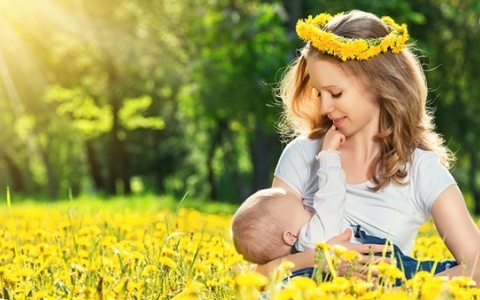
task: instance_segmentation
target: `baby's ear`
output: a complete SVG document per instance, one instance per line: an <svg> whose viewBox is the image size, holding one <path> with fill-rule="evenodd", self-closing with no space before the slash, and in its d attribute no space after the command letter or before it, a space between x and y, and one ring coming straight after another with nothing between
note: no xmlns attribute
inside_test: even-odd
<svg viewBox="0 0 480 300"><path fill-rule="evenodd" d="M286 244L290 246L293 246L295 243L297 239L297 235L295 235L290 231L285 231L283 234L283 239Z"/></svg>

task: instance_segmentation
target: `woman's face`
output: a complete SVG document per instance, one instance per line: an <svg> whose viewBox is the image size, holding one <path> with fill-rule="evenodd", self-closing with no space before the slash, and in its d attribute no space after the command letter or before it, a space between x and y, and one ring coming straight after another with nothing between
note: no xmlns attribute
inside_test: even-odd
<svg viewBox="0 0 480 300"><path fill-rule="evenodd" d="M380 108L376 99L372 92L368 90L357 80L347 74L337 65L329 61L320 59L317 57L309 57L307 60L307 67L311 82L312 87L317 91L320 102L320 113L327 116L331 120L338 130L344 134L347 138L360 133L370 137L378 133Z"/></svg>

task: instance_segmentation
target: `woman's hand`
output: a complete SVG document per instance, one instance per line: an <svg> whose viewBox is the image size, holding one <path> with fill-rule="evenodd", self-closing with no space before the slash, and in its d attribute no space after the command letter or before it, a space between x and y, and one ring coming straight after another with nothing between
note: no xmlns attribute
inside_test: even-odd
<svg viewBox="0 0 480 300"><path fill-rule="evenodd" d="M385 249L385 245L373 244L355 244L348 242L353 232L349 229L341 234L330 239L327 243L332 246L339 245L344 247L349 250L353 250L360 253L362 257L360 260L356 261L355 266L350 262L342 260L338 268L338 275L342 276L349 275L364 279L370 279L375 280L377 276L377 271L371 272L369 276L369 266L381 262L391 263L390 258L384 258L377 256L372 256L372 253L387 251L391 251L391 246ZM315 250L307 250L307 251L290 255L273 260L267 263L256 267L255 271L267 276L271 275L275 269L279 266L282 261L287 260L293 262L295 266L291 269L294 271L315 266L314 260ZM327 265L325 265L323 271L327 273L329 272Z"/></svg>
<svg viewBox="0 0 480 300"><path fill-rule="evenodd" d="M352 230L347 228L344 232L337 236L332 237L331 239L327 241L327 244L334 245L339 245L344 247L349 250L353 250L358 252L361 254L365 254L376 253L385 251L385 245L381 244L356 244L349 242L352 235ZM387 245L387 252L392 251L392 247Z"/></svg>
<svg viewBox="0 0 480 300"><path fill-rule="evenodd" d="M349 250L355 251L361 254L361 259L354 262L342 260L341 261L337 271L340 276L350 275L362 279L375 279L379 274L375 271L369 273L370 266L382 262L389 263L393 262L389 257L373 256L373 253L385 252L391 252L393 247L377 244L356 244L349 242L352 235L352 229L347 229L343 233L328 240L327 243L332 246L339 245ZM328 273L329 271L327 266L324 266L324 271Z"/></svg>

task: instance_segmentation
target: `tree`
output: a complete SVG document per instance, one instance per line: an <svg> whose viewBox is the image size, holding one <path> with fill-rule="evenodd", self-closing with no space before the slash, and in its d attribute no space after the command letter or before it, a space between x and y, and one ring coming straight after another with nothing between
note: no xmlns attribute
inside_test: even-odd
<svg viewBox="0 0 480 300"><path fill-rule="evenodd" d="M277 72L286 62L287 37L282 25L284 21L284 9L277 3L262 3L258 1L243 2L217 1L208 9L204 8L192 9L198 16L192 18L193 25L185 35L183 48L189 49L189 56L196 59L191 61L192 71L191 84L185 87L186 94L181 103L185 117L191 120L190 134L195 135L195 144L204 155L202 159L205 165L204 169L198 167L198 172L203 174L208 184L208 194L210 199L226 199L238 201L256 189L270 185L274 164L280 152L278 138L274 130L274 119L279 110L273 107L274 98L272 94L272 88ZM221 191L225 187L234 192L227 193Z"/></svg>
<svg viewBox="0 0 480 300"><path fill-rule="evenodd" d="M431 90L431 99L436 108L436 118L439 130L444 133L445 138L456 155L458 159L456 166L453 172L467 198L472 198L470 204L474 206L474 213L480 214L480 195L478 171L479 165L479 152L480 142L475 137L480 127L478 116L480 109L477 99L480 95L480 88L477 83L480 72L477 67L480 62L480 54L477 50L479 44L480 36L478 21L480 14L480 5L475 1L443 1L431 0L421 2L417 9L425 16L425 22L414 29L419 41L421 48L425 49L424 62L428 67L427 76Z"/></svg>

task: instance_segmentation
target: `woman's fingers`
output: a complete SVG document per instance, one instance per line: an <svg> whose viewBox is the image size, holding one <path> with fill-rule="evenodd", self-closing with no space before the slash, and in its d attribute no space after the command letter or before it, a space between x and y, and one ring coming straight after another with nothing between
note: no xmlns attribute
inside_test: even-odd
<svg viewBox="0 0 480 300"><path fill-rule="evenodd" d="M342 263L338 270L340 276L352 276L358 278L364 279L375 280L378 276L378 272L375 270L370 270L371 266L368 264L364 264L360 262L354 264L343 262Z"/></svg>
<svg viewBox="0 0 480 300"><path fill-rule="evenodd" d="M383 263L391 264L393 261L393 259L386 257L367 255L362 255L362 258L359 260L354 262L342 260L340 264L337 269L340 276L354 276L360 278L367 278L367 276L369 280L374 280L378 277L379 273L373 266ZM324 271L328 273L328 268L324 268Z"/></svg>
<svg viewBox="0 0 480 300"><path fill-rule="evenodd" d="M383 252L390 252L393 250L391 246L380 244L382 245L376 244L360 244L347 243L343 244L340 244L350 250L353 250L358 252L362 254L374 253Z"/></svg>
<svg viewBox="0 0 480 300"><path fill-rule="evenodd" d="M392 264L394 261L395 260L389 257L375 256L370 256L364 255L360 261L361 264L368 265L377 265L381 263Z"/></svg>
<svg viewBox="0 0 480 300"><path fill-rule="evenodd" d="M345 246L344 243L348 243L352 235L352 233L351 229L346 229L344 232L338 235L333 237L329 240L326 242L331 245L339 244ZM350 247L346 247L349 248L350 250ZM353 243L352 245L354 245ZM354 250L353 248L352 250Z"/></svg>

